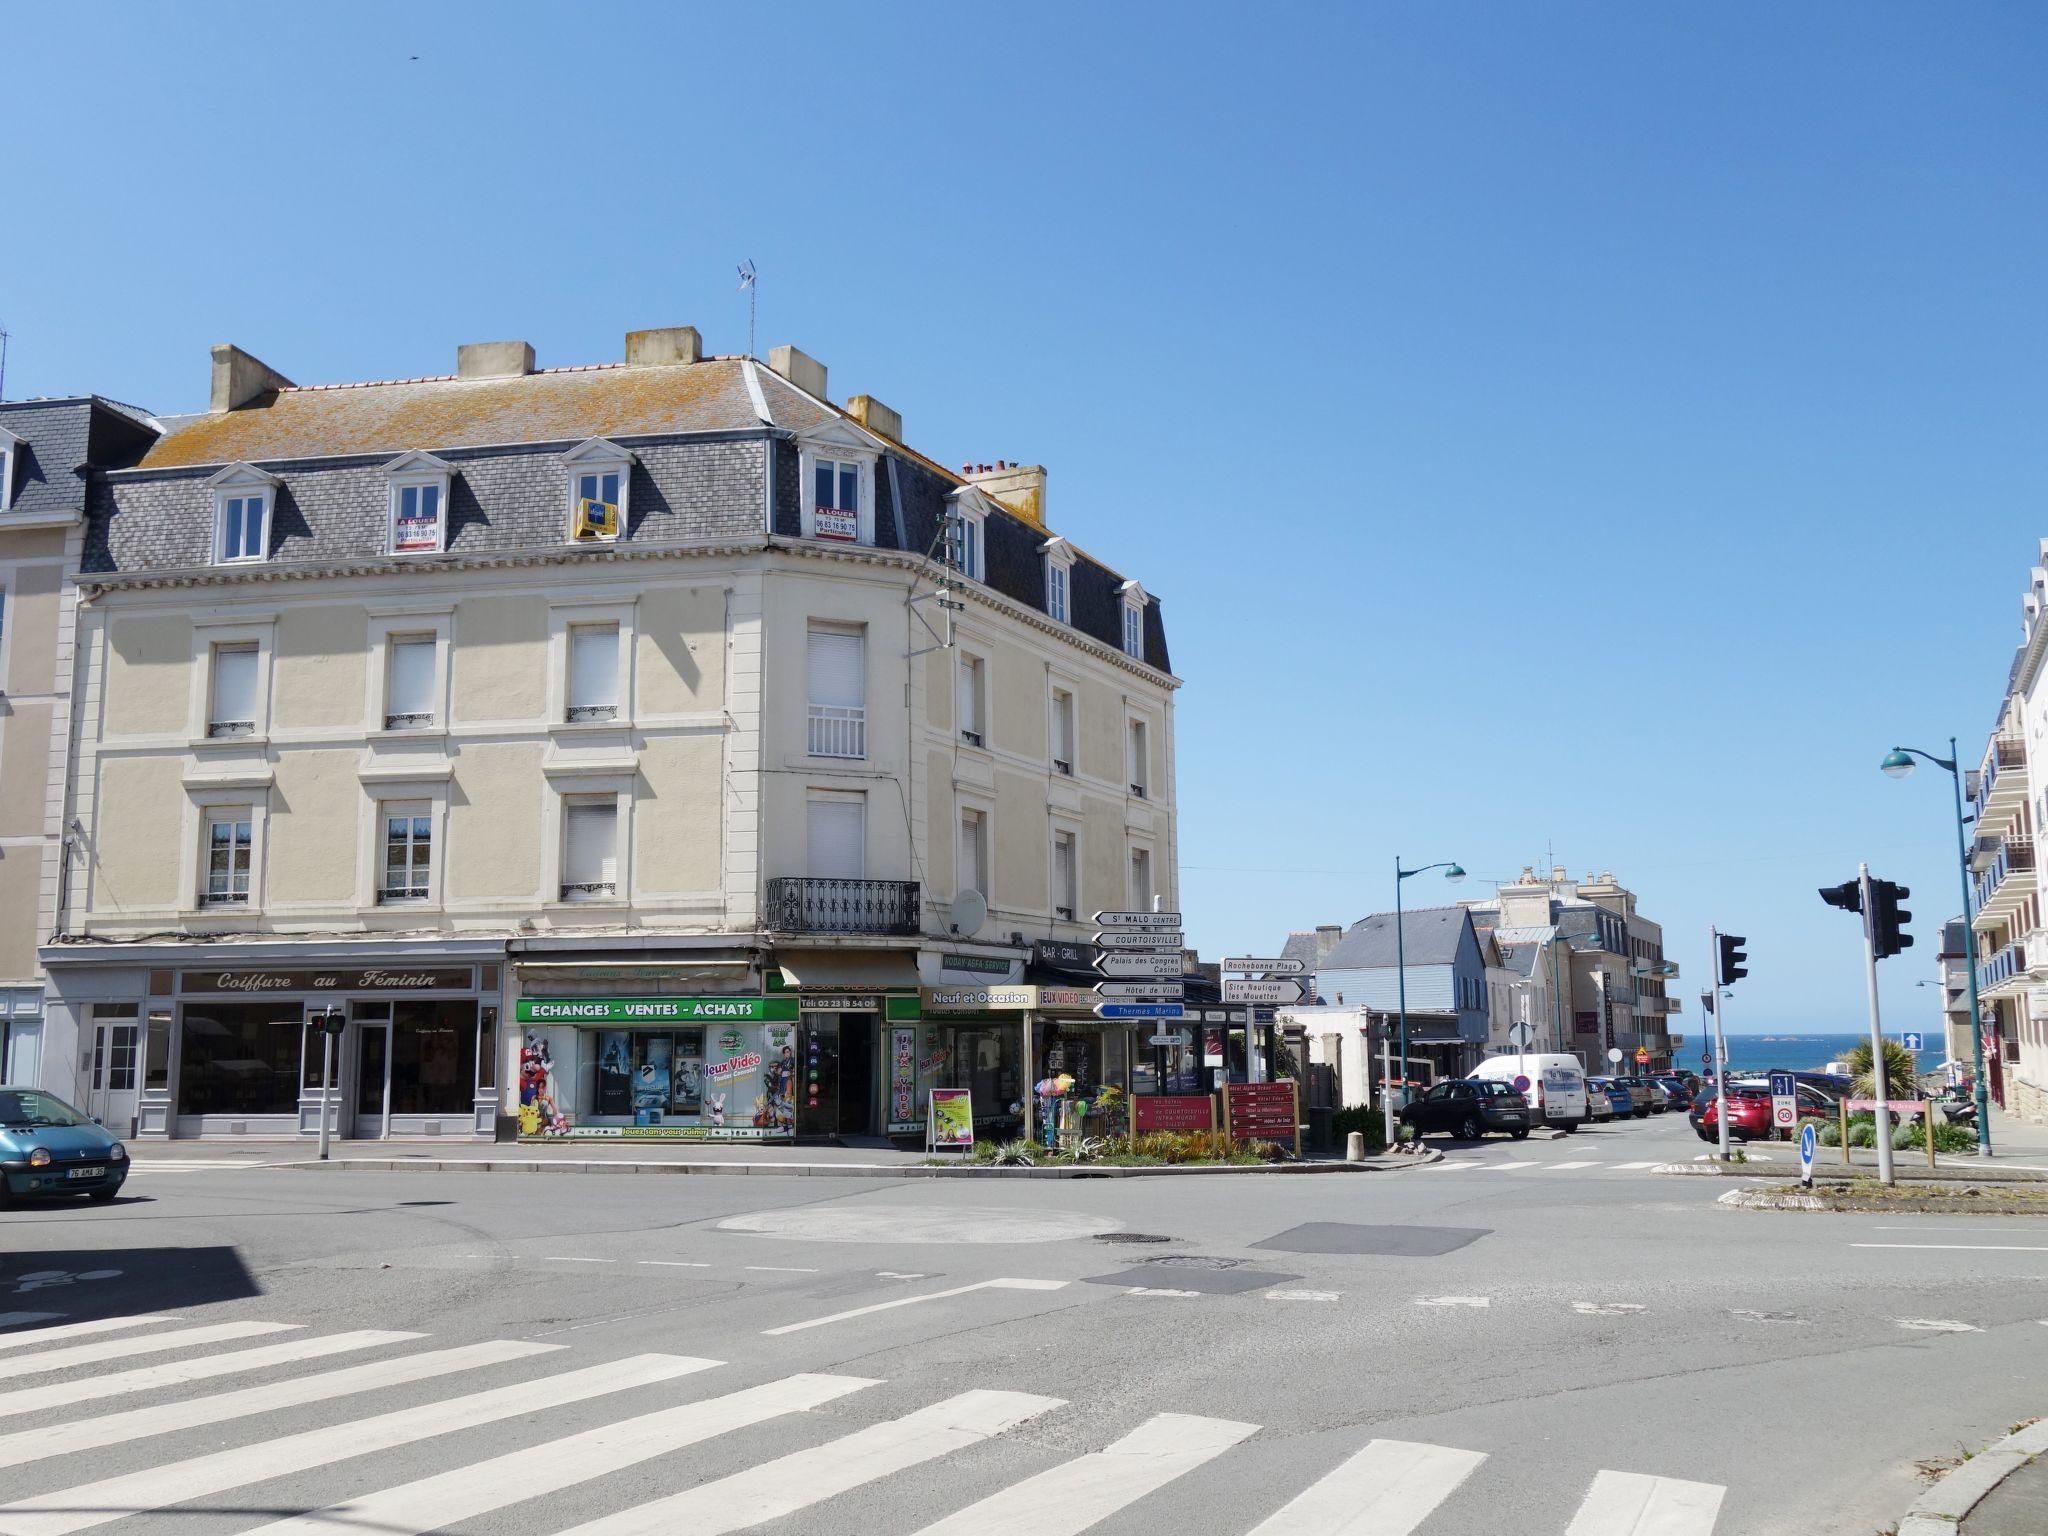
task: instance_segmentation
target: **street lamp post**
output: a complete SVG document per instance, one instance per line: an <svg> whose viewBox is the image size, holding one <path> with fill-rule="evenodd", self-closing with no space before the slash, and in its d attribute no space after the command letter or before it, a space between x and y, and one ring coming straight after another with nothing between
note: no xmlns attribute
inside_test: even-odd
<svg viewBox="0 0 2048 1536"><path fill-rule="evenodd" d="M1962 887L1966 969L1975 1080L1975 1100L1979 1157L1988 1159L1993 1155L1989 1127L1989 1103L1983 1037L1983 1025L1978 996L1977 957L1971 901L1971 882L1963 806L1962 783L1956 739L1951 737L1949 757L1943 758L1918 749L1895 747L1880 763L1881 770L1888 776L1900 780L1912 774L1916 756L1950 772L1953 782L1960 878ZM1874 1071L1882 1072L1882 1061L1874 1064Z"/></svg>
<svg viewBox="0 0 2048 1536"><path fill-rule="evenodd" d="M1440 862L1405 870L1398 855L1396 861L1396 925L1401 1079L1405 1089L1409 1050L1408 1027L1405 997L1405 950L1401 882L1417 874L1440 868L1445 871L1445 881L1455 884L1465 878L1466 871L1454 861Z"/></svg>

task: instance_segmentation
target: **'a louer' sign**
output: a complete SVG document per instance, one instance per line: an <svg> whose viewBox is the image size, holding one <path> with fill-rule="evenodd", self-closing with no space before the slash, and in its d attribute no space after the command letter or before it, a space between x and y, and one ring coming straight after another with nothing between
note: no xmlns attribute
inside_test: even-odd
<svg viewBox="0 0 2048 1536"><path fill-rule="evenodd" d="M709 1021L768 1022L796 1022L799 1012L799 999L794 996L744 996L736 997L613 999L600 998L522 999L515 1004L515 1018L522 1023L655 1023Z"/></svg>

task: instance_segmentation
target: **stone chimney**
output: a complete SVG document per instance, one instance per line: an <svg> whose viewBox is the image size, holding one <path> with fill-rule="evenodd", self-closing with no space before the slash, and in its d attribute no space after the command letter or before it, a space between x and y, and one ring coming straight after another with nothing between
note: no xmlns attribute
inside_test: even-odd
<svg viewBox="0 0 2048 1536"><path fill-rule="evenodd" d="M1045 529L1045 506L1047 486L1047 471L1043 465L1023 465L999 461L994 465L979 464L963 468L964 479L1001 503L1038 528Z"/></svg>
<svg viewBox="0 0 2048 1536"><path fill-rule="evenodd" d="M1315 931L1316 943L1316 959L1319 966L1323 962L1342 939L1344 930L1341 925L1318 925Z"/></svg>
<svg viewBox="0 0 2048 1536"><path fill-rule="evenodd" d="M531 343L515 340L459 345L456 376L466 380L525 376L535 372L535 355Z"/></svg>
<svg viewBox="0 0 2048 1536"><path fill-rule="evenodd" d="M770 353L769 363L772 370L795 386L822 400L827 398L827 367L793 346L784 345L773 348Z"/></svg>
<svg viewBox="0 0 2048 1536"><path fill-rule="evenodd" d="M1566 867L1553 865L1551 872L1551 879L1553 883L1564 883L1567 878Z"/></svg>
<svg viewBox="0 0 2048 1536"><path fill-rule="evenodd" d="M900 413L868 395L855 395L848 400L846 410L866 429L899 444L903 442L903 420Z"/></svg>
<svg viewBox="0 0 2048 1536"><path fill-rule="evenodd" d="M210 411L216 413L238 410L280 389L293 387L293 382L235 345L221 344L211 347L211 380Z"/></svg>
<svg viewBox="0 0 2048 1536"><path fill-rule="evenodd" d="M630 366L656 366L697 363L702 357L701 336L695 327L681 326L628 332L625 338L625 362Z"/></svg>

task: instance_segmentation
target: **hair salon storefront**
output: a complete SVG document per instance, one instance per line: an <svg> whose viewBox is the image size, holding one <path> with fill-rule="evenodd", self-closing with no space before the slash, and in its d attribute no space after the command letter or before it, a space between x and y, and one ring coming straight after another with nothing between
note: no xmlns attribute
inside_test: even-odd
<svg viewBox="0 0 2048 1536"><path fill-rule="evenodd" d="M371 960L359 948L340 955L267 944L262 959L212 946L153 947L133 964L112 964L104 951L45 951L52 979L51 1032L71 1047L73 1100L119 1134L141 1138L284 1138L317 1136L323 1100L332 1109L334 1134L345 1139L423 1138L486 1139L493 1135L497 1109L501 964L502 947L437 946L431 955L393 953ZM332 1018L342 1027L331 1037L319 1026ZM331 1038L333 1085L325 1082Z"/></svg>

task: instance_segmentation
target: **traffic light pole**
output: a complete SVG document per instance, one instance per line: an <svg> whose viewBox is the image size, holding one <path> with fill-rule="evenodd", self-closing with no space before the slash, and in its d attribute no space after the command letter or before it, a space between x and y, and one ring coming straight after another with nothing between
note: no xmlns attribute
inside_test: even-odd
<svg viewBox="0 0 2048 1536"><path fill-rule="evenodd" d="M1720 982L1721 962L1721 948L1718 928L1710 926L1709 964L1711 981L1710 993L1715 1034L1716 1110L1719 1159L1725 1163L1731 1160L1731 1138L1729 1124L1729 1103L1726 1092L1726 1060L1727 1052L1723 1014L1725 1000Z"/></svg>
<svg viewBox="0 0 2048 1536"><path fill-rule="evenodd" d="M1874 1117L1880 1181L1887 1186L1895 1185L1886 1063L1883 1048L1877 975L1876 930L1876 910L1867 863L1860 863L1858 879L1863 916L1873 1073ZM1932 1139L1933 1131L1930 1123L1926 1133Z"/></svg>

